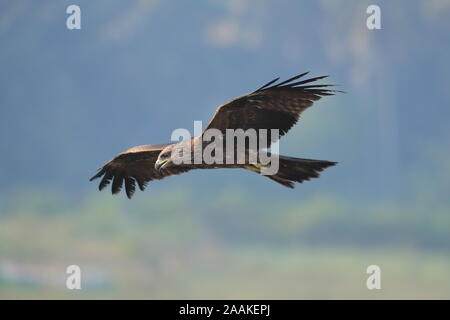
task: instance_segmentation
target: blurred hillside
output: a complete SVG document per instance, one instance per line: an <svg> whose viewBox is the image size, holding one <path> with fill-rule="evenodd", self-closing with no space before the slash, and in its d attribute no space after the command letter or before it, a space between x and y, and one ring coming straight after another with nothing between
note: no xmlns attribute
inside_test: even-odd
<svg viewBox="0 0 450 320"><path fill-rule="evenodd" d="M366 28L366 8L372 1L268 1L76 1L82 12L82 30L70 31L65 27L66 8L72 1L31 1L19 0L0 3L0 147L3 152L0 169L0 298L100 297L185 298L450 298L450 284L446 273L450 265L450 153L448 121L450 115L449 0L377 1L382 11L382 30L371 31ZM138 192L132 200L97 192L97 185L87 181L95 169L121 151L135 145L168 142L173 128L193 129L193 120L209 121L216 107L230 98L249 92L277 76L284 78L309 70L312 76L330 74L326 82L337 84L348 93L324 98L303 114L299 123L280 143L281 154L340 162L322 174L321 178L288 190L249 172L225 170L191 173L152 183L144 193ZM79 263L85 271L86 288L77 294L64 289L66 265ZM372 263L383 267L383 290L377 293L365 289L365 268Z"/></svg>
<svg viewBox="0 0 450 320"><path fill-rule="evenodd" d="M368 208L362 207L353 208L330 195L289 203L274 200L273 207L249 206L249 202L258 203L257 198L247 199L241 193L223 191L227 196L206 203L197 201L200 196L180 189L152 193L146 198L131 202L118 200L110 201L108 195L94 197L72 206L58 194L46 193L26 193L13 200L16 205L3 213L0 222L0 298L146 298L151 299L172 298L224 299L230 298L315 299L394 299L435 299L450 298L450 286L447 273L450 266L449 251L448 208L442 208L425 217L421 208L380 205ZM65 290L65 267L77 263L82 269L82 291ZM382 291L369 291L366 287L366 267L377 263L382 269Z"/></svg>

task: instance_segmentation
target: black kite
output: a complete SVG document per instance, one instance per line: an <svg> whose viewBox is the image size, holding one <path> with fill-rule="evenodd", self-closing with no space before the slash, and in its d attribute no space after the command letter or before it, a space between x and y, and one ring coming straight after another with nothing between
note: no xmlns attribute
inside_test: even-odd
<svg viewBox="0 0 450 320"><path fill-rule="evenodd" d="M328 76L324 76L295 81L305 76L308 73L304 73L275 85L279 78L273 80L251 93L233 99L218 107L204 132L208 129L218 129L225 136L225 129L256 129L278 129L281 138L298 120L302 112L323 96L328 96L341 91L325 89L333 85L311 83ZM146 145L134 147L121 153L104 165L89 181L103 177L99 185L99 190L103 190L112 180L112 194L119 193L124 183L127 197L131 198L135 191L136 182L142 192L149 181L162 179L168 176L179 174L195 169L232 168L242 168L261 173L261 165L248 163L242 164L174 164L172 160L172 151L178 145L183 142L157 145ZM279 170L275 175L267 175L267 177L289 188L294 188L294 182L300 182L319 177L319 172L336 164L336 162L279 156ZM193 137L187 143L191 144L193 151L198 137Z"/></svg>

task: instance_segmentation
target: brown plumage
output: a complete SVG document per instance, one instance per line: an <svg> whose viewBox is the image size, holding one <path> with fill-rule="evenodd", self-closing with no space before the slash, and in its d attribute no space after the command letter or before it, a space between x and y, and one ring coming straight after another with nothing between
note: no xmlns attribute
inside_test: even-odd
<svg viewBox="0 0 450 320"><path fill-rule="evenodd" d="M279 129L280 137L287 133L292 126L297 122L302 112L323 96L328 96L341 91L326 89L332 85L310 84L327 76L325 76L296 81L308 73L304 73L274 85L279 78L273 80L251 93L231 100L218 107L216 111L205 130L214 128L225 134L225 129ZM121 153L103 166L89 181L103 177L99 185L99 190L103 190L112 180L112 193L117 194L125 183L126 197L131 198L135 191L137 184L142 191L149 181L162 179L168 176L182 173L194 169L235 168L243 168L260 173L261 166L246 164L221 165L191 164L174 165L171 160L171 152L177 144L172 144L137 146ZM330 166L335 166L336 162L295 158L283 156L279 156L279 171L274 175L268 175L267 177L287 187L294 188L294 182L300 182L319 177L319 172ZM193 138L189 143L195 144L197 139ZM267 145L271 145L269 140Z"/></svg>
<svg viewBox="0 0 450 320"><path fill-rule="evenodd" d="M90 180L91 181L98 178L103 177L99 185L99 190L104 189L112 180L112 194L119 193L125 181L125 190L128 198L131 198L135 191L137 184L141 191L145 189L149 181L162 179L167 176L179 174L190 170L188 167L176 166L159 171L155 169L155 163L161 151L170 144L163 144L161 145L146 145L134 147L121 153L104 165Z"/></svg>

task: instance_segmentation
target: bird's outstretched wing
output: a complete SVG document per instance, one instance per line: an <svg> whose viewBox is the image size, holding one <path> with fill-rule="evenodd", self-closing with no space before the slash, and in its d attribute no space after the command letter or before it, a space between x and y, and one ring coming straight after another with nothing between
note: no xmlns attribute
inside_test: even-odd
<svg viewBox="0 0 450 320"><path fill-rule="evenodd" d="M97 173L89 180L91 181L103 177L99 185L99 190L104 189L112 180L112 194L117 194L125 183L125 190L128 198L131 198L135 191L136 181L142 192L149 181L162 179L168 176L182 173L190 170L189 168L181 166L175 166L159 171L155 170L154 166L159 154L168 144L162 145L146 145L134 147L121 153L101 167Z"/></svg>
<svg viewBox="0 0 450 320"><path fill-rule="evenodd" d="M334 85L320 84L310 84L316 81L328 77L322 76L296 81L309 73L307 72L274 85L280 79L278 78L273 80L251 93L231 100L218 107L216 111L205 130L213 128L218 129L225 135L225 129L241 129L246 130L252 128L256 130L263 129L279 129L279 134L281 138L298 120L302 112L323 96L327 96L342 91L326 89Z"/></svg>

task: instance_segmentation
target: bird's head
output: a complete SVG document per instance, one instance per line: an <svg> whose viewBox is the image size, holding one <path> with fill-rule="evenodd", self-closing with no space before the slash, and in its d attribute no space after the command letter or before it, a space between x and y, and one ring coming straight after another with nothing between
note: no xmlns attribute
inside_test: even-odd
<svg viewBox="0 0 450 320"><path fill-rule="evenodd" d="M163 169L168 167L172 165L172 158L171 160L172 152L173 148L172 145L169 145L160 152L154 166L157 171L161 171Z"/></svg>
<svg viewBox="0 0 450 320"><path fill-rule="evenodd" d="M170 145L164 148L160 153L155 163L155 169L159 171L166 168L176 165L186 163L191 163L189 161L191 157L189 150L184 149L189 146L189 142L183 142L185 141L179 143Z"/></svg>

